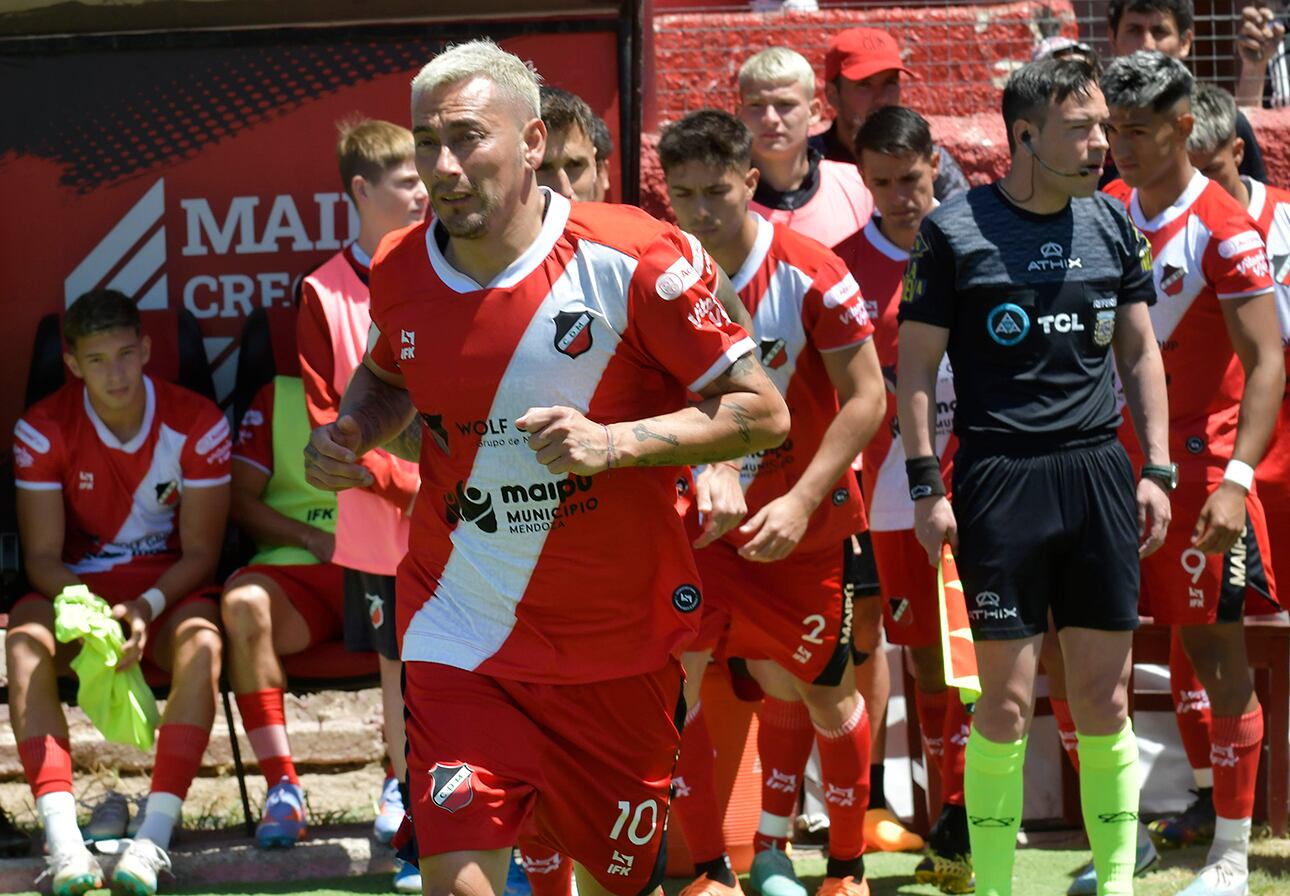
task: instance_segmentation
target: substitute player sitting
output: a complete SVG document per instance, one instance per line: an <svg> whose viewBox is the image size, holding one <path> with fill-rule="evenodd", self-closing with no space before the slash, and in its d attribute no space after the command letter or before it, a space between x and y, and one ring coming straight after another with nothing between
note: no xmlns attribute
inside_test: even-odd
<svg viewBox="0 0 1290 896"><path fill-rule="evenodd" d="M373 262L371 350L347 389L337 422L316 429L306 454L311 481L334 490L364 483L370 476L358 462L365 451L398 435L418 412L440 439L425 441L409 552L398 570L398 618L405 674L411 792L426 893L486 896L502 893L511 847L523 833L575 860L580 893L631 896L654 889L661 877L668 792L679 739L680 649L692 638L703 599L682 519L675 509L677 468L772 449L788 432L787 408L751 352L755 345L730 319L685 256L689 240L679 231L629 207L570 202L535 183L545 146L535 71L486 40L447 49L413 81L412 113L418 168L430 191L435 220L388 236ZM687 389L702 397L687 406Z"/></svg>
<svg viewBox="0 0 1290 896"><path fill-rule="evenodd" d="M919 883L935 883L946 893L971 892L974 885L963 793L964 753L971 719L957 693L947 690L941 654L941 632L936 575L914 533L914 507L905 484L904 454L895 404L891 399L884 422L864 449L862 478L869 528L881 588L882 614L888 641L908 648L916 680L916 704L927 768L940 770L943 809L929 836L929 853L915 871ZM854 145L865 180L875 199L876 212L866 227L834 248L856 277L875 328L875 344L889 392L895 393L897 356L898 312L904 272L922 221L936 205L934 193L940 159L927 122L913 109L888 105L871 113L855 135ZM955 391L947 362L937 372L934 454L943 459L950 446Z"/></svg>
<svg viewBox="0 0 1290 896"><path fill-rule="evenodd" d="M1216 831L1205 868L1184 892L1187 896L1242 894L1248 890L1248 845L1263 724L1262 710L1251 684L1242 619L1249 599L1260 612L1277 610L1262 506L1254 489L1254 471L1274 431L1285 387L1284 359L1265 244L1254 221L1238 201L1191 166L1186 144L1194 123L1191 107L1195 79L1180 62L1157 51L1142 51L1114 60L1101 79L1110 109L1110 143L1124 181L1110 183L1106 191L1120 199L1151 244L1156 302L1151 315L1169 378L1170 450L1179 463L1174 513L1184 524L1174 528L1161 551L1142 565L1145 612L1158 623L1181 627L1181 642L1209 696L1212 714L1211 743Z"/></svg>
<svg viewBox="0 0 1290 896"><path fill-rule="evenodd" d="M687 653L687 669L701 671L718 640L728 631L725 650L746 659L768 694L759 739L764 785L753 880L760 888L799 887L784 851L798 792L784 782L800 780L807 756L782 749L799 739L775 737L777 728L814 725L830 817L830 859L820 894L867 894L862 855L868 784L869 727L864 702L856 691L850 651L850 609L842 594L840 542L863 527L863 509L849 465L881 421L886 396L860 291L843 263L824 246L749 210L759 173L752 166L752 135L736 117L709 109L688 115L665 132L659 148L672 205L683 228L694 234L730 278L754 321L762 363L789 405L793 425L782 447L744 458L738 471L720 463L700 473L710 489L743 488L750 519L715 542L716 529L698 542L697 562L709 597L700 634ZM714 772L711 741L696 742L688 734L678 767L691 793L677 808L690 842L712 843L713 831L695 831L688 811L700 781L709 800ZM695 893L727 892L738 888L721 858L697 852ZM719 834L720 816L714 807L698 816Z"/></svg>
<svg viewBox="0 0 1290 896"><path fill-rule="evenodd" d="M65 361L76 378L28 410L14 428L18 519L28 579L37 591L20 599L11 611L6 642L11 716L21 760L44 827L55 896L74 896L103 885L101 869L84 845L77 824L67 723L58 696L56 676L76 653L76 645L55 644L53 598L69 586L82 583L109 602L129 634L119 669L147 658L171 673L171 687L157 740L156 761L142 825L114 869L113 886L135 896L150 896L157 891L157 873L171 866L167 850L187 790L200 765L213 721L221 655L216 588L211 585L222 541L229 499L229 427L218 407L188 390L144 375L151 343L141 334L139 313L132 300L113 290L96 290L79 297L64 315Z"/></svg>
<svg viewBox="0 0 1290 896"><path fill-rule="evenodd" d="M279 376L263 386L242 418L232 466L232 519L254 540L257 550L249 565L234 573L226 583L220 611L229 642L228 673L247 735L270 792L255 836L261 848L293 846L304 831L305 819L296 802L280 800L284 783L300 788L286 733L283 697L286 676L278 659L337 636L342 631L344 586L342 570L329 562L335 545L336 496L307 484L298 456L311 432L300 378Z"/></svg>
<svg viewBox="0 0 1290 896"><path fill-rule="evenodd" d="M1117 202L1094 190L1105 155L1107 108L1090 67L1084 61L1044 59L1017 70L1004 88L1002 110L1013 160L1005 178L945 203L927 216L911 253L899 314L898 407L917 536L934 565L946 541L954 548L976 647L981 687L966 751L965 798L978 894L1008 896L1022 807L1023 768L1040 646L1051 616L1066 654L1081 658L1068 669L1068 695L1078 730L1083 813L1102 893L1131 893L1138 798L1137 746L1127 715L1127 684L1137 611L1139 555L1159 548L1169 520L1168 495L1150 474L1138 481L1115 435L1121 420L1112 374L1112 350L1136 429L1153 466L1168 464L1164 375L1146 306L1153 300L1146 243ZM948 349L956 396L953 508L949 503L933 441L938 374Z"/></svg>

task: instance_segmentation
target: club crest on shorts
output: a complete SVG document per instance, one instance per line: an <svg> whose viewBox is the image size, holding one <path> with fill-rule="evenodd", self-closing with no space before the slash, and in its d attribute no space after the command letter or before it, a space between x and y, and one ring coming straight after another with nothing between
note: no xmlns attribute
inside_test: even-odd
<svg viewBox="0 0 1290 896"><path fill-rule="evenodd" d="M1096 345L1104 347L1110 344L1113 336L1115 325L1115 311L1097 311L1093 333L1093 340Z"/></svg>
<svg viewBox="0 0 1290 896"><path fill-rule="evenodd" d="M450 764L436 763L431 770L432 783L431 800L439 807L453 813L469 805L473 799L473 789L471 785L473 770L464 763L454 763Z"/></svg>
<svg viewBox="0 0 1290 896"><path fill-rule="evenodd" d="M700 590L692 584L682 584L673 591L672 601L674 606L679 612L689 613L698 608L701 602Z"/></svg>
<svg viewBox="0 0 1290 896"><path fill-rule="evenodd" d="M555 326L554 346L556 350L572 358L576 358L592 347L592 336L591 325L594 317L588 310L559 311L553 318Z"/></svg>

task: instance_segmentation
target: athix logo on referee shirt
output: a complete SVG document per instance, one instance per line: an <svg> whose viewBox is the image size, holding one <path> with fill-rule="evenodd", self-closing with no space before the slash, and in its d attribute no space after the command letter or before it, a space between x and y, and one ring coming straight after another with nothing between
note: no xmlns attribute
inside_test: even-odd
<svg viewBox="0 0 1290 896"><path fill-rule="evenodd" d="M1027 270L1033 272L1037 271L1062 270L1082 268L1082 258L1065 258L1065 249L1057 242L1046 242L1040 246L1040 258L1032 260L1028 265Z"/></svg>

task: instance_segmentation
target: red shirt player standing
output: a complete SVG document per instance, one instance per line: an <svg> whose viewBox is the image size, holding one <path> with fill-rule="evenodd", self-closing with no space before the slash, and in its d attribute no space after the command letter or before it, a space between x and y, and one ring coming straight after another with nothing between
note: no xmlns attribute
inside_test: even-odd
<svg viewBox="0 0 1290 896"><path fill-rule="evenodd" d="M534 182L545 149L535 73L487 41L474 41L441 53L414 80L412 106L418 168L430 191L434 221L389 236L374 258L372 347L346 393L338 422L316 429L306 456L311 482L337 490L366 480L357 460L365 450L397 435L418 412L428 431L421 448L421 497L414 511L409 553L399 569L397 617L405 666L410 779L423 876L431 891L501 893L512 846L522 833L575 859L581 892L635 894L657 884L671 773L679 736L673 719L682 682L677 655L693 633L703 596L675 501L676 468L772 448L787 432L787 410L750 352L753 347L683 256L685 236L632 208L570 204ZM687 388L703 397L686 408Z"/></svg>
<svg viewBox="0 0 1290 896"><path fill-rule="evenodd" d="M1242 617L1247 599L1259 595L1276 607L1262 507L1254 491L1254 471L1273 433L1286 379L1265 244L1250 216L1223 188L1194 169L1186 151L1192 125L1193 76L1179 62L1155 51L1140 51L1112 62L1101 83L1110 109L1109 141L1123 179L1106 190L1124 201L1135 223L1151 242L1157 302L1150 312L1168 378L1170 456L1178 461L1178 490L1172 501L1176 520L1197 520L1191 532L1185 523L1172 528L1162 548L1142 562L1143 597L1156 621L1180 627L1181 641L1211 701L1215 834L1207 863L1188 893L1234 892L1244 887L1258 753L1263 734L1263 713L1249 681Z"/></svg>

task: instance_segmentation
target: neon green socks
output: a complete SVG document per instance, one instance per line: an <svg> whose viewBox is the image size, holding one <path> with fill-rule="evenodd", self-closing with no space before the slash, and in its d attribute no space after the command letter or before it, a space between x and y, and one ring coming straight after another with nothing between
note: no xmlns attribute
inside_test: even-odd
<svg viewBox="0 0 1290 896"><path fill-rule="evenodd" d="M1131 722L1127 721L1121 732L1114 735L1079 735L1080 787L1083 816L1099 881L1098 894L1132 894L1133 890L1140 783L1138 768L1139 753Z"/></svg>
<svg viewBox="0 0 1290 896"><path fill-rule="evenodd" d="M973 726L965 752L966 762L964 785L977 896L1011 896L1016 840L1021 820L1023 800L1023 767L1027 739L1002 743L991 742ZM1130 851L1130 872L1134 857Z"/></svg>

